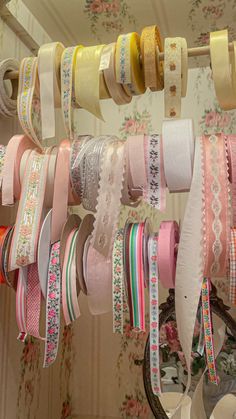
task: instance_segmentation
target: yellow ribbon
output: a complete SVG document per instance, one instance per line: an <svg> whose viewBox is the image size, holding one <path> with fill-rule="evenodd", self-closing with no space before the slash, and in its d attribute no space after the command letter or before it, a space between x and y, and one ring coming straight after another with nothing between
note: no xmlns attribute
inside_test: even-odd
<svg viewBox="0 0 236 419"><path fill-rule="evenodd" d="M101 112L99 99L100 95L100 73L99 69L101 57L104 45L97 45L99 46L94 46L82 48L78 50L76 59L75 80L75 95L77 103L82 107L97 117L103 120Z"/></svg>
<svg viewBox="0 0 236 419"><path fill-rule="evenodd" d="M139 35L135 32L123 35L120 35L117 40L116 49L116 81L124 86L125 91L130 95L138 95L144 93L146 89L144 81L144 73L141 58L140 39Z"/></svg>
<svg viewBox="0 0 236 419"><path fill-rule="evenodd" d="M164 80L163 61L160 62L157 51L157 47L159 52L163 52L163 46L160 32L157 26L153 25L143 29L140 42L141 43L142 59L144 67L145 85L147 89L148 87L153 91L158 91L163 89L164 85Z"/></svg>
<svg viewBox="0 0 236 419"><path fill-rule="evenodd" d="M41 46L38 53L38 68L40 87L41 114L42 128L42 138L45 139L55 137L55 108L60 108L61 104L60 87L60 69L61 59L64 48L63 44L57 42L46 44Z"/></svg>

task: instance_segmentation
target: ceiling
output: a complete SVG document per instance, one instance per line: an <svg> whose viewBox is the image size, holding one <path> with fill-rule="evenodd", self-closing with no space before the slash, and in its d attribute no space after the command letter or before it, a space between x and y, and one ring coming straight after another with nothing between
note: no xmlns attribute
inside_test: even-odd
<svg viewBox="0 0 236 419"><path fill-rule="evenodd" d="M53 40L62 42L66 46L78 44L88 45L100 43L109 43L115 40L119 33L126 33L132 31L140 32L144 26L156 24L160 27L163 37L170 36L184 36L187 40L189 46L202 45L208 43L209 31L225 28L229 29L230 39L236 39L236 0L39 0L22 0Z"/></svg>

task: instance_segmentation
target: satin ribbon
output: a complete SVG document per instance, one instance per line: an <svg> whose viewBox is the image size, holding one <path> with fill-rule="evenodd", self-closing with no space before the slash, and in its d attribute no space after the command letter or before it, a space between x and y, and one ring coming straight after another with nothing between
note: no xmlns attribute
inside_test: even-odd
<svg viewBox="0 0 236 419"><path fill-rule="evenodd" d="M203 136L204 187L204 249L204 277L218 277L226 275L228 264L230 235L229 204L229 188L227 166L225 140L224 135L217 135Z"/></svg>
<svg viewBox="0 0 236 419"><path fill-rule="evenodd" d="M123 262L123 236L124 232L123 229L119 229L116 234L114 242L112 257L112 285L113 307L113 333L123 334L123 313L124 309L123 305L124 295L124 287L123 280L124 282L123 273L124 269Z"/></svg>
<svg viewBox="0 0 236 419"><path fill-rule="evenodd" d="M12 91L11 98L6 90L6 88L4 82L4 78L7 72L10 71L19 71L19 64L18 60L10 58L9 58L0 62L0 113L5 117L12 117L16 115L17 111L17 87L16 80L12 80L11 83L12 87Z"/></svg>
<svg viewBox="0 0 236 419"><path fill-rule="evenodd" d="M138 95L144 93L146 89L145 86L143 69L141 61L140 36L135 32L131 32L133 33L119 35L116 45L116 81L121 84L122 84L125 90L128 95Z"/></svg>
<svg viewBox="0 0 236 419"><path fill-rule="evenodd" d="M112 248L120 210L122 189L124 168L124 142L113 139L115 140L108 144L104 151L100 173L99 191L97 201L97 213L95 217L94 227L91 244L95 249L106 257L110 256Z"/></svg>
<svg viewBox="0 0 236 419"><path fill-rule="evenodd" d="M43 366L48 367L56 360L59 342L60 324L60 312L61 290L61 275L59 259L60 247L60 242L55 242L51 247L50 255L49 259L48 276L47 300L46 307L46 337L44 358L44 362Z"/></svg>
<svg viewBox="0 0 236 419"><path fill-rule="evenodd" d="M188 65L187 56L187 44L185 39L177 37L178 38L165 38L165 45L164 49L165 53L164 70L164 90L165 112L165 118L176 118L180 117L181 113L181 97L186 96L187 84L187 74L188 70L187 63Z"/></svg>
<svg viewBox="0 0 236 419"><path fill-rule="evenodd" d="M19 268L19 274L17 283L16 300L16 317L17 325L19 330L19 334L17 339L23 342L24 342L27 336L26 315L26 294L27 282L27 278L24 277L25 273L25 268ZM27 269L26 267L26 271L27 273Z"/></svg>
<svg viewBox="0 0 236 419"><path fill-rule="evenodd" d="M19 199L21 190L20 173L20 165L22 157L24 153L27 149L33 149L34 145L30 138L24 135L14 135L10 140L7 145L3 172L2 187L2 205L13 205L15 200Z"/></svg>
<svg viewBox="0 0 236 419"><path fill-rule="evenodd" d="M85 280L87 289L88 297L88 304L90 312L94 315L98 315L110 312L112 309L112 263L111 258L106 258L90 245L87 252L86 266L85 271Z"/></svg>
<svg viewBox="0 0 236 419"><path fill-rule="evenodd" d="M63 140L60 144L56 165L55 174L54 188L53 199L52 223L51 232L51 243L59 241L62 228L67 218L67 214L69 191L69 186L70 182L69 173L70 146L70 140Z"/></svg>
<svg viewBox="0 0 236 419"><path fill-rule="evenodd" d="M79 230L74 227L70 233L66 243L65 254L63 265L62 274L62 300L63 312L66 325L68 325L72 322L76 320L80 315L80 310L77 297L76 280L76 243L77 237Z"/></svg>
<svg viewBox="0 0 236 419"><path fill-rule="evenodd" d="M205 350L208 371L209 381L214 384L218 384L219 380L217 376L216 370L214 350L214 344L212 330L211 314L210 307L210 287L209 278L204 278L202 284L202 295L201 293L202 301L203 322L204 328Z"/></svg>
<svg viewBox="0 0 236 419"><path fill-rule="evenodd" d="M2 187L2 182L4 170L5 161L6 151L6 147L4 145L0 145L0 191Z"/></svg>
<svg viewBox="0 0 236 419"><path fill-rule="evenodd" d="M132 197L136 198L143 195L143 190L145 190L147 186L147 177L145 161L145 155L144 151L145 147L145 135L139 135L137 136L132 136L128 137L126 144L127 148L127 163L129 191Z"/></svg>
<svg viewBox="0 0 236 419"><path fill-rule="evenodd" d="M234 71L235 63L235 50L230 56L228 48L228 30L227 29L223 30L210 33L210 51L212 71L215 90L217 98L222 109L225 110L235 109L236 105L236 89L235 80L236 76Z"/></svg>
<svg viewBox="0 0 236 419"><path fill-rule="evenodd" d="M94 115L98 118L103 119L100 107L99 97L100 93L100 78L99 67L103 49L105 45L99 45L97 46L88 47L84 48L79 48L77 54L75 76L75 89L76 101L81 107Z"/></svg>
<svg viewBox="0 0 236 419"><path fill-rule="evenodd" d="M158 264L159 274L160 280L164 288L175 288L176 258L177 260L177 246L179 242L179 228L178 224L174 221L163 221L160 225L158 241Z"/></svg>
<svg viewBox="0 0 236 419"><path fill-rule="evenodd" d="M0 284L4 284L6 283L6 279L4 269L4 259L5 251L4 247L6 246L6 240L8 236L11 229L11 227L4 226L0 226Z"/></svg>
<svg viewBox="0 0 236 419"><path fill-rule="evenodd" d="M149 136L145 136L144 142L145 144L144 148L145 162L147 177L147 184L144 190L144 201L155 208L161 211L164 211L166 206L166 185L164 173L163 153L162 144L162 137L155 134Z"/></svg>
<svg viewBox="0 0 236 419"><path fill-rule="evenodd" d="M21 195L18 208L16 222L11 246L9 262L9 270L17 269L20 266L25 266L34 263L36 260L36 254L43 204L44 202L49 154L40 154L36 151L32 151L27 162L22 187Z"/></svg>
<svg viewBox="0 0 236 419"><path fill-rule="evenodd" d="M75 81L75 71L76 59L79 48L82 48L82 46L78 45L79 46L66 48L63 53L61 59L61 103L63 119L67 137L71 140L75 139L74 138L74 129L73 112L73 108L76 107Z"/></svg>
<svg viewBox="0 0 236 419"><path fill-rule="evenodd" d="M57 42L52 42L54 43L45 44L40 47L38 53L38 71L40 86L41 115L42 127L42 138L45 139L55 137L55 108L59 108L61 104L60 97L60 69L61 59L64 47L61 43Z"/></svg>
<svg viewBox="0 0 236 419"><path fill-rule="evenodd" d="M33 125L32 114L32 105L33 97L37 87L38 79L37 80L38 74L38 59L34 57L27 57L22 60L20 65L19 76L19 83L17 101L17 108L19 121L23 130L27 136L31 138L36 145L41 148L41 138L38 138L38 134L35 129Z"/></svg>
<svg viewBox="0 0 236 419"><path fill-rule="evenodd" d="M230 278L230 293L229 298L231 303L235 306L236 304L236 230L235 228L231 228L231 232L230 251L230 274L229 272Z"/></svg>
<svg viewBox="0 0 236 419"><path fill-rule="evenodd" d="M231 199L232 209L232 218L233 226L236 226L236 136L234 135L228 135L227 138L228 161L229 165L229 179L231 183L231 195L232 201Z"/></svg>
<svg viewBox="0 0 236 419"><path fill-rule="evenodd" d="M193 128L193 123L191 119L179 119L181 120L164 121L162 126L164 169L167 186L170 192L189 191L191 183L193 170L194 146L195 142Z"/></svg>
<svg viewBox="0 0 236 419"><path fill-rule="evenodd" d="M152 91L158 91L163 89L164 85L164 81L163 62L158 59L157 48L159 52L163 52L163 46L160 32L159 28L155 25L144 28L141 35L141 46L143 65L144 67L145 85L146 88L150 87Z"/></svg>
<svg viewBox="0 0 236 419"><path fill-rule="evenodd" d="M149 300L150 322L150 360L151 380L151 384L153 393L157 396L161 396L160 366L159 355L159 301L158 284L159 280L158 275L158 267L159 263L158 252L158 235L156 234L149 237L148 245L149 249L148 260L149 258Z"/></svg>

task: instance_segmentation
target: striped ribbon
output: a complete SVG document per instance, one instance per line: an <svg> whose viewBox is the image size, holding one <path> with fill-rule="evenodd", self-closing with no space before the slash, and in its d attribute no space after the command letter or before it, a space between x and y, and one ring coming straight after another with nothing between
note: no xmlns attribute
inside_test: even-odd
<svg viewBox="0 0 236 419"><path fill-rule="evenodd" d="M79 230L74 228L69 235L66 243L65 254L62 272L62 300L63 312L66 325L68 325L73 321L77 319L80 315L80 310L77 297L76 278L76 242Z"/></svg>
<svg viewBox="0 0 236 419"><path fill-rule="evenodd" d="M149 248L149 293L150 301L149 299L150 319L150 358L151 380L152 390L155 395L160 396L161 394L160 367L159 369L159 305L158 282L158 235L154 234L156 235L150 236L148 244Z"/></svg>
<svg viewBox="0 0 236 419"><path fill-rule="evenodd" d="M61 290L61 276L59 256L60 252L60 242L55 242L51 247L49 262L48 273L47 303L46 304L46 337L44 358L44 362L43 366L48 367L56 360L58 348L59 341L60 325L60 312Z"/></svg>
<svg viewBox="0 0 236 419"><path fill-rule="evenodd" d="M113 332L116 333L123 334L123 313L124 309L123 305L124 297L124 290L123 283L124 279L123 274L124 276L123 253L123 237L124 231L123 229L119 229L116 234L114 242L112 257L112 280L113 288L112 292L113 298Z"/></svg>
<svg viewBox="0 0 236 419"><path fill-rule="evenodd" d="M209 278L204 277L202 284L202 294L201 292L202 300L202 304L203 322L204 328L205 350L208 369L208 373L210 382L214 384L218 384L219 380L216 371L215 359L214 350L214 345L212 329L212 325L210 305L210 282Z"/></svg>

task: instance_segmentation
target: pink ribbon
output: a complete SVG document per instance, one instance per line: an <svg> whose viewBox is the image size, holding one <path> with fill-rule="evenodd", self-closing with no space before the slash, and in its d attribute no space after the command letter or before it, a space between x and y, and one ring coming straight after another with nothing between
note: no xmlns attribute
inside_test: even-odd
<svg viewBox="0 0 236 419"><path fill-rule="evenodd" d="M175 276L176 270L177 250L177 246L179 242L179 228L178 224L174 221L163 221L160 226L158 241L158 258L159 276L161 281L164 288L175 288Z"/></svg>

